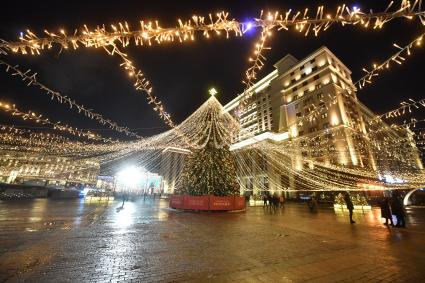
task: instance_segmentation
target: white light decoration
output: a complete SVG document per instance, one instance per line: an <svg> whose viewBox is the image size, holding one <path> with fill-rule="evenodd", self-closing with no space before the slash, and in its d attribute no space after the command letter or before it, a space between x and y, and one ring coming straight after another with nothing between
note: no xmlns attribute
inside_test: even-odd
<svg viewBox="0 0 425 283"><path fill-rule="evenodd" d="M142 168L134 166L130 166L125 168L117 174L118 182L123 184L129 187L134 188L141 182L142 178L142 174L145 170Z"/></svg>
<svg viewBox="0 0 425 283"><path fill-rule="evenodd" d="M214 96L218 93L215 88L211 88L210 90L209 88L209 94L212 96Z"/></svg>
<svg viewBox="0 0 425 283"><path fill-rule="evenodd" d="M100 144L94 141L107 141L101 138L92 141L92 133L65 125L61 130L90 138L90 142L82 142L55 135L49 135L21 129L8 125L0 126L0 145L4 154L0 172L17 172L31 178L38 171L28 166L38 157L42 162L45 156L58 156L46 162L42 173L53 178L60 167L60 174L74 174L72 164L78 164L78 171L83 172L77 180L89 180L93 177L85 172L102 164L107 169L115 169L114 161L137 155L137 164L145 165L157 162L163 149L172 147L187 152L205 146L206 138L213 140L217 148L234 145L231 152L235 155L239 169L239 182L242 187L244 178L264 171L262 165L256 161L263 159L270 171L292 177L311 191L340 190L389 189L385 181L391 180L391 189L402 189L424 186L425 179L423 169L414 166L411 157L399 153L413 143L409 138L392 135L395 129L405 129L414 126L420 120L412 120L402 126L384 124L381 119L388 116L379 115L367 123L373 129L368 132L368 139L358 141L351 148L341 143L335 148L329 148L329 137L337 143L346 139L346 131L349 125L344 125L335 114L331 114L331 128L324 132L309 133L308 137L298 136L297 124L313 123L316 117L336 103L336 96L330 95L325 107L315 108L309 114L299 118L296 123L287 126L291 132L277 135L270 133L251 137L243 142L237 142L237 138L241 133L241 125L230 114L226 113L215 97L217 90L210 89L211 98L179 125L174 124L161 101L152 92L152 87L142 72L137 69L126 53L117 48L125 48L131 44L139 46L161 44L172 41L187 42L194 40L196 33L208 38L215 34L225 33L227 39L230 35L241 36L250 29L262 29L259 38L255 43L244 78L245 91L254 85L258 72L262 70L266 59L263 52L269 49L268 41L274 31L285 31L292 28L306 36L312 34L316 36L333 24L356 25L366 28L380 29L388 22L396 18L417 18L425 25L425 12L421 10L422 0L404 1L395 10L392 3L383 13L363 13L356 7L340 6L335 13L325 13L322 5L315 10L287 11L272 13L261 13L259 18L244 23L230 18L226 11L207 17L193 16L190 20L180 21L176 27L161 27L157 21L153 24L141 21L139 29L131 30L128 24L100 25L93 30L85 26L68 35L65 30L55 33L45 31L46 37L39 37L29 30L21 34L19 43L0 40L0 55L17 54L39 54L57 45L64 50L70 48L104 48L109 54L120 56L121 66L128 74L136 90L145 92L148 102L171 129L158 135L143 139L138 135L76 102L72 99L39 83L35 73L21 69L0 59L0 65L4 66L7 72L22 79L26 84L36 86L57 101L108 127L139 139L129 142L109 142ZM411 52L414 46L421 46L424 32L406 46L393 45L400 50L384 62L374 65L372 70L365 70L366 75L354 84L360 89L380 72L394 63L401 64ZM343 161L345 167L328 160L355 153L366 159L371 150L377 152L384 162L398 161L398 166L384 174L376 167L349 166L350 158ZM129 167L119 173L117 177L124 185L135 187L143 178L143 169L139 167ZM0 104L4 111L29 120L42 121L51 126L56 124L32 112L23 113L10 104ZM423 101L412 101L389 113L388 117L402 115L412 107L424 106ZM291 181L284 183L279 179L270 178L268 184L278 190L287 191L294 190L291 186ZM260 92L268 85L260 83L254 92ZM376 177L381 173L392 177L380 180ZM326 77L321 80L325 84L331 83L331 77ZM270 190L268 185L259 185L262 191ZM62 156L67 156L67 166L63 166ZM322 161L315 159L315 155L328 159ZM319 67L326 63L322 58L318 63ZM313 69L306 67L305 74L310 73ZM248 109L242 108L239 113L243 113ZM342 93L347 99L351 96Z"/></svg>

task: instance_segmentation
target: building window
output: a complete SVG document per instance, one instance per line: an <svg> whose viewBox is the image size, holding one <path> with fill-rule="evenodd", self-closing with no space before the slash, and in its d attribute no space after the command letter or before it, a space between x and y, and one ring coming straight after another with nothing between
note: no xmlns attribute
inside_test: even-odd
<svg viewBox="0 0 425 283"><path fill-rule="evenodd" d="M317 95L317 99L322 99L323 97L323 93L318 93Z"/></svg>
<svg viewBox="0 0 425 283"><path fill-rule="evenodd" d="M309 82L305 81L301 84L304 86L306 86L308 83Z"/></svg>
<svg viewBox="0 0 425 283"><path fill-rule="evenodd" d="M294 72L292 72L291 71L290 76L293 76L294 74Z"/></svg>
<svg viewBox="0 0 425 283"><path fill-rule="evenodd" d="M295 105L295 109L298 109L299 105L298 103L296 104Z"/></svg>
<svg viewBox="0 0 425 283"><path fill-rule="evenodd" d="M310 59L310 64L314 64L316 60L315 59L314 57L311 61Z"/></svg>
<svg viewBox="0 0 425 283"><path fill-rule="evenodd" d="M294 95L293 98L293 100L297 100L298 99L298 95Z"/></svg>
<svg viewBox="0 0 425 283"><path fill-rule="evenodd" d="M296 115L296 117L301 117L302 116L301 112L297 112Z"/></svg>
<svg viewBox="0 0 425 283"><path fill-rule="evenodd" d="M328 117L328 113L322 113L321 118L324 119Z"/></svg>
<svg viewBox="0 0 425 283"><path fill-rule="evenodd" d="M324 123L323 125L323 129L328 129L330 127L329 123Z"/></svg>

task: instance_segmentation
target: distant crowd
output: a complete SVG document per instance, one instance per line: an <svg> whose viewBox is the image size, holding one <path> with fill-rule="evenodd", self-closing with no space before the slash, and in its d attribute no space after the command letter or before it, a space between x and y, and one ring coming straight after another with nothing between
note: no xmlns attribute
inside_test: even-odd
<svg viewBox="0 0 425 283"><path fill-rule="evenodd" d="M380 202L381 213L381 217L385 219L384 225L390 225L393 227L399 227L406 228L406 220L405 222L406 215L403 203L402 197L398 191L394 191L391 197L384 197ZM262 196L263 202L263 207L272 210L276 210L279 208L284 208L285 202L286 200L284 195L279 195L274 193L272 194L265 194ZM354 206L350 196L348 192L342 192L342 194L346 207L349 212L349 220L351 224L357 223L353 219ZM308 207L311 212L316 212L318 205L317 199L313 195L307 202ZM396 223L392 220L395 215Z"/></svg>

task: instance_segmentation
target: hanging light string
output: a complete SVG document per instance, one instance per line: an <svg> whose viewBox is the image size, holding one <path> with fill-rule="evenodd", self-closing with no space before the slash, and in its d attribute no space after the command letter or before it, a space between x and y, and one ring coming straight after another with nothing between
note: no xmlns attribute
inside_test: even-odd
<svg viewBox="0 0 425 283"><path fill-rule="evenodd" d="M113 140L109 138L104 138L97 134L93 132L89 131L84 131L77 128L72 127L66 124L60 122L51 122L48 118L44 118L41 114L37 114L33 111L23 112L18 109L14 104L5 103L0 101L0 110L6 113L8 113L12 116L21 118L23 120L27 120L44 125L48 125L52 127L52 129L64 132L79 137L86 137L84 138L105 142L113 142Z"/></svg>
<svg viewBox="0 0 425 283"><path fill-rule="evenodd" d="M153 90L148 79L144 75L140 70L136 69L133 63L128 57L128 55L120 51L116 45L112 43L110 51L105 45L104 48L109 55L117 55L123 61L120 65L128 74L130 78L134 79L134 86L137 91L141 91L145 92L148 104L152 104L153 109L157 112L159 116L166 124L172 128L174 127L174 124L169 113L165 111L164 105L157 97L152 94Z"/></svg>
<svg viewBox="0 0 425 283"><path fill-rule="evenodd" d="M377 115L377 118L387 118L385 119L399 117L404 115L407 113L412 113L412 109L418 109L425 108L425 99L422 99L417 101L409 98L408 101L404 101L400 103L401 106L397 108L380 115Z"/></svg>
<svg viewBox="0 0 425 283"><path fill-rule="evenodd" d="M13 76L18 76L29 86L33 85L37 87L41 90L47 95L50 96L51 100L55 100L62 104L67 104L70 109L75 109L78 113L82 114L87 117L96 121L102 125L107 126L112 129L118 132L123 133L131 137L142 138L135 133L131 132L128 128L120 126L116 123L109 119L105 118L100 114L96 113L91 109L89 109L82 105L78 104L72 99L69 96L63 95L59 92L51 89L46 86L38 81L36 77L37 73L32 73L31 68L26 71L22 71L19 69L19 65L11 65L0 58L0 65L5 67L5 71Z"/></svg>
<svg viewBox="0 0 425 283"><path fill-rule="evenodd" d="M411 55L413 47L421 47L425 33L425 31L417 37L406 45L402 47L395 43L392 45L398 49L398 51L385 60L379 64L373 64L373 68L369 70L365 68L362 69L366 74L353 84L355 87L361 89L367 84L371 84L374 77L378 76L380 72L390 68L390 67L394 62L400 65Z"/></svg>
<svg viewBox="0 0 425 283"><path fill-rule="evenodd" d="M314 15L308 8L303 11L294 11L290 9L281 13L276 13L276 20L258 18L248 22L240 22L234 19L229 19L229 12L220 12L214 15L210 14L207 18L202 16L194 16L185 22L179 19L177 27L165 28L161 27L158 21L140 22L140 30L131 30L128 22L114 24L107 28L103 25L90 30L85 24L83 29L77 29L69 36L63 28L57 33L45 31L46 36L41 38L29 30L21 34L19 42L10 42L4 41L0 42L0 47L4 52L9 51L24 54L40 54L42 50L49 49L54 45L58 45L65 49L72 48L77 49L81 45L87 47L102 47L118 41L122 47L126 47L132 42L136 45L149 45L175 41L182 42L195 40L195 32L199 32L208 39L212 33L219 36L224 32L227 39L232 33L236 36L242 36L248 29L257 27L268 28L275 27L286 30L290 27L294 27L296 31L302 32L307 36L311 30L316 36L321 31L327 30L334 23L360 25L364 27L381 28L392 19L403 17L411 19L417 17L424 23L425 12L421 10L421 0L410 1L402 0L399 8L393 8L393 0L383 12L376 13L372 12L364 13L358 8L351 9L344 4L333 13L326 13L323 6L318 6Z"/></svg>
<svg viewBox="0 0 425 283"><path fill-rule="evenodd" d="M245 90L251 87L255 83L253 83L257 78L257 74L263 67L267 58L262 54L266 50L270 50L270 47L266 46L266 42L268 38L272 35L273 26L265 25L267 26L263 26L258 40L254 46L253 56L249 57L250 67L246 71L244 80L242 81L245 86ZM260 20L263 16L263 11L261 11ZM275 20L276 13L273 17Z"/></svg>
<svg viewBox="0 0 425 283"><path fill-rule="evenodd" d="M319 32L326 30L334 23L341 23L343 26L347 24L356 25L361 25L366 28L372 26L373 29L382 28L384 24L396 17L403 16L410 19L416 16L420 18L421 22L425 25L425 14L421 9L421 0L416 0L412 5L410 1L402 1L399 9L396 10L391 13L387 12L393 7L394 2L392 0L383 13L374 14L371 12L368 14L363 13L356 7L351 9L345 5L339 6L334 15L324 13L324 6L319 6L316 11L316 16L312 18L309 14L309 10L307 7L303 13L299 11L293 14L291 9L285 12L287 13L269 12L266 16L261 10L260 18L255 19L255 26L259 25L262 29L259 39L254 45L253 56L248 57L250 64L245 73L244 80L242 81L245 86L243 93L247 93L249 89L253 85L257 78L257 73L262 69L265 64L266 58L263 54L265 50L270 50L271 46L266 46L267 39L272 35L272 29L276 28L279 30L288 30L290 26L295 26L295 31L303 32L306 37L312 30L317 37ZM361 89L366 82L370 82L371 77L377 75L378 65L375 70L370 72L364 69L368 74L355 83ZM397 62L402 59L401 52L388 59ZM248 95L244 95L245 99L240 103L242 108L246 105ZM419 38L410 43L420 45L421 36ZM411 46L404 47L409 55ZM296 19L302 19L299 23ZM386 65L385 61L382 65Z"/></svg>

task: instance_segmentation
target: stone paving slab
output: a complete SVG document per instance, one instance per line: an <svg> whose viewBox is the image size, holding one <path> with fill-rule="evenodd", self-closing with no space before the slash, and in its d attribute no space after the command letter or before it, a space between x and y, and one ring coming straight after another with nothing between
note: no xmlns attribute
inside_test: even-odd
<svg viewBox="0 0 425 283"><path fill-rule="evenodd" d="M383 226L376 210L355 215L358 224L349 225L347 215L336 213L328 209L322 209L316 214L311 214L305 206L290 203L284 210L270 211L261 207L252 207L243 213L198 213L182 212L168 209L166 201L148 200L125 204L124 209L117 211L118 203L106 207L87 206L71 202L58 204L54 202L46 203L43 211L23 212L19 206L0 209L0 282L377 282L425 282L425 271L422 266L425 261L425 227L425 209L409 210L409 229L389 229ZM60 218L63 223L46 230L43 225L26 221L31 217L44 222ZM30 232L25 228L38 226L39 230ZM13 224L6 220L13 213L15 219Z"/></svg>

